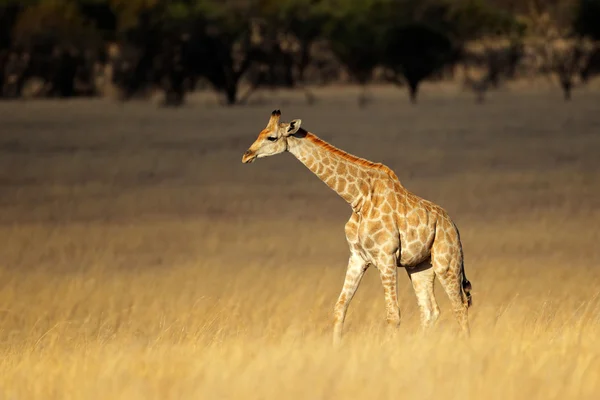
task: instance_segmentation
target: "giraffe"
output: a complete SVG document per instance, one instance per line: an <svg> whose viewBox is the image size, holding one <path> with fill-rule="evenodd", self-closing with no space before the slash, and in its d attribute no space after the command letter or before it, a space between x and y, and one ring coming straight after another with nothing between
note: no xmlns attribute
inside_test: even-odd
<svg viewBox="0 0 600 400"><path fill-rule="evenodd" d="M458 229L446 211L441 207L410 192L402 185L394 172L385 165L372 162L344 152L302 128L300 118L287 123L280 122L281 111L274 110L266 127L242 157L242 163L253 163L256 159L287 152L293 155L347 202L352 207L352 214L345 226L345 233L350 252L344 283L333 312L333 343L338 346L341 342L343 326L347 310L366 270L372 265L378 270L383 288L386 308L386 320L390 328L397 328L400 323L400 314L397 296L397 269L404 266L412 283L420 311L421 328L426 331L437 321L440 312L434 294L434 280L436 275L450 300L456 318L464 336L469 336L468 308L471 304L471 285L465 275L462 246Z"/></svg>

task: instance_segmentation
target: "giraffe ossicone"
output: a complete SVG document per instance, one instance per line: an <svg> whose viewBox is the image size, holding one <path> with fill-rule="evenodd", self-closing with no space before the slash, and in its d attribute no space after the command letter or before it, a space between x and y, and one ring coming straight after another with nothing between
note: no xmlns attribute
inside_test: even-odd
<svg viewBox="0 0 600 400"><path fill-rule="evenodd" d="M292 154L332 189L351 205L352 215L344 227L350 253L344 284L334 308L333 344L339 344L342 336L342 330L348 307L367 268L372 265L378 270L384 290L384 294L388 324L396 328L401 321L397 297L397 268L405 268L413 285L421 315L421 326L425 329L434 324L440 314L434 293L434 281L436 276L450 299L455 316L464 334L469 336L468 308L471 304L471 285L465 275L462 245L457 227L443 208L412 193L403 187L395 173L385 165L372 162L345 152L324 141L301 127L301 120L297 119L288 123L280 121L281 111L275 110L271 115L268 123L242 157L242 163L251 163L257 159L287 152Z"/></svg>

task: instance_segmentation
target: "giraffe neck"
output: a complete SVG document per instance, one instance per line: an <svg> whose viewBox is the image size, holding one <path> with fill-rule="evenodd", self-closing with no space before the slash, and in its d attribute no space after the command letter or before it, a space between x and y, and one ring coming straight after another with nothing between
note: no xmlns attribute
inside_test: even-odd
<svg viewBox="0 0 600 400"><path fill-rule="evenodd" d="M371 176L370 168L381 169L388 169L380 164L372 163L344 152L327 143L311 133L301 130L300 135L288 137L288 151L292 154L332 189L348 202L355 211L360 210L365 200L369 197Z"/></svg>

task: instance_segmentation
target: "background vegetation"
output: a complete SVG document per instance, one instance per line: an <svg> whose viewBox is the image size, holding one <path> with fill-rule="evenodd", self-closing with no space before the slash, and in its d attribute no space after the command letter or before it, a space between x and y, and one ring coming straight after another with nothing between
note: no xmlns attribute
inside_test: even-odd
<svg viewBox="0 0 600 400"><path fill-rule="evenodd" d="M567 100L574 86L597 74L600 57L596 40L600 40L600 2L596 0L300 0L39 0L23 1L1 0L0 5L0 67L3 97L22 97L24 88L34 78L42 82L36 96L96 95L105 92L107 83L116 86L123 98L131 98L158 87L164 91L167 103L180 105L186 92L207 84L222 95L227 104L243 103L257 87L308 87L315 84L349 81L365 86L373 80L392 82L409 89L411 101L416 102L420 81L454 76L458 65L480 69L479 77L463 76L465 83L482 95L489 87L497 87L500 80L517 78L519 67L528 75L551 75L563 89ZM364 92L359 98L361 104L367 103Z"/></svg>

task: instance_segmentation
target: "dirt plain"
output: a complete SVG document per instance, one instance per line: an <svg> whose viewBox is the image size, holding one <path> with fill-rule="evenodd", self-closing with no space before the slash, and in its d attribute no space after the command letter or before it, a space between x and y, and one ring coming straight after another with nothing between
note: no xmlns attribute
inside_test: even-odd
<svg viewBox="0 0 600 400"><path fill-rule="evenodd" d="M299 93L265 92L247 107L220 108L210 95L194 95L182 109L170 109L143 102L121 104L108 100L0 102L0 399L307 399L368 398L439 399L596 399L600 394L600 105L600 91L581 90L566 104L557 90L523 89L494 93L486 104L477 105L470 94L426 87L417 106L409 105L406 94L391 88L372 88L372 102L365 110L356 107L356 87L321 90L316 105L308 106ZM438 284L435 289L442 313L436 329L428 335L419 334L417 304L406 273L399 272L399 297L403 323L394 337L386 336L383 294L376 270L369 269L348 312L344 346L338 351L331 347L331 313L343 281L348 252L343 229L350 207L288 153L244 166L240 157L266 123L273 108L281 108L283 121L301 117L305 128L347 152L391 166L406 188L445 207L460 228L474 304L470 311L471 339L461 340L446 297Z"/></svg>

